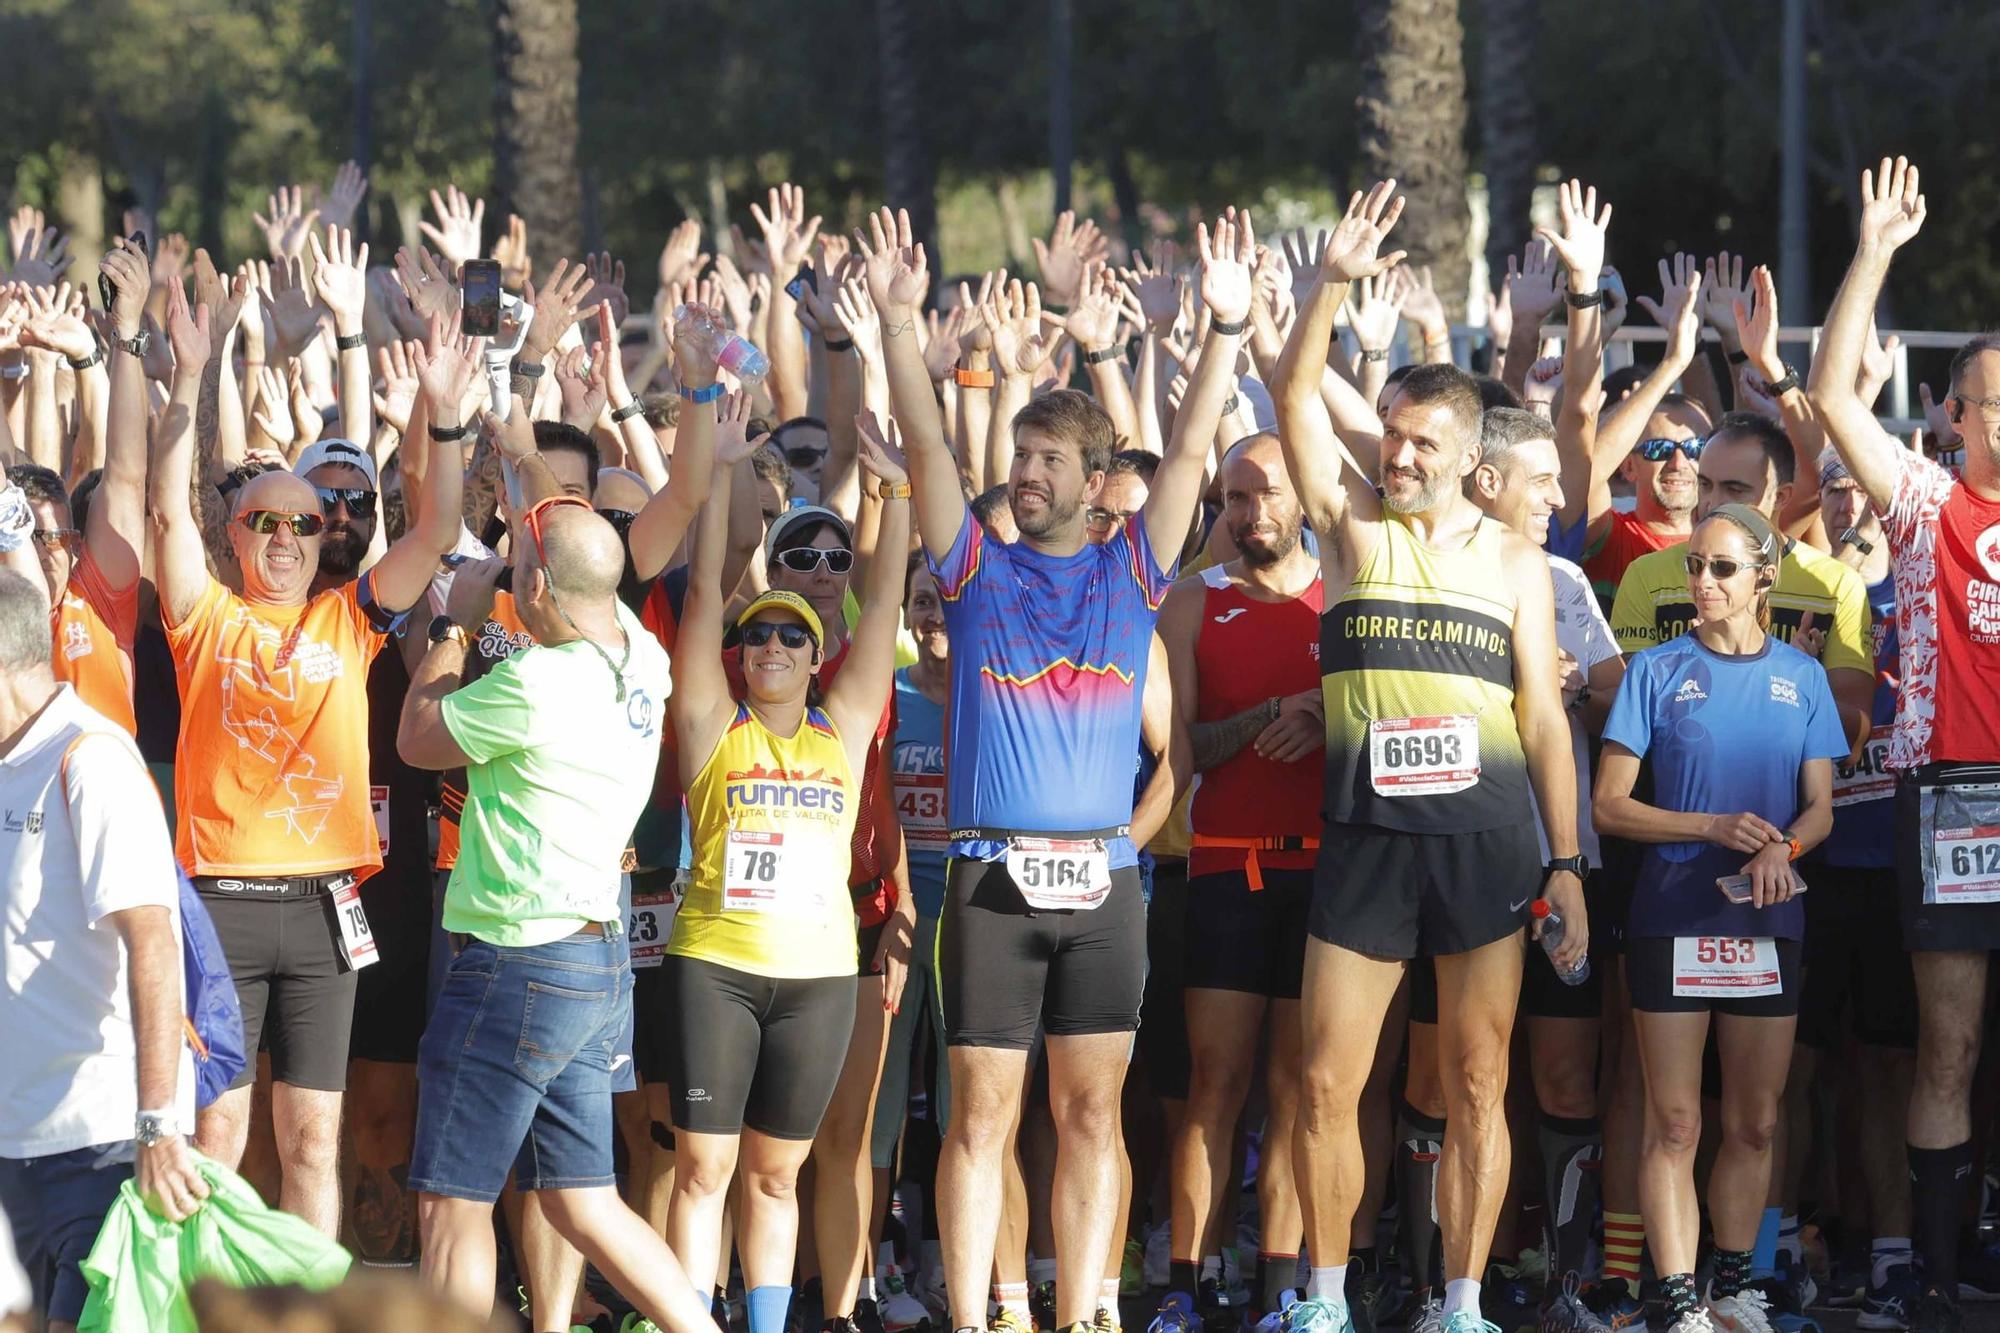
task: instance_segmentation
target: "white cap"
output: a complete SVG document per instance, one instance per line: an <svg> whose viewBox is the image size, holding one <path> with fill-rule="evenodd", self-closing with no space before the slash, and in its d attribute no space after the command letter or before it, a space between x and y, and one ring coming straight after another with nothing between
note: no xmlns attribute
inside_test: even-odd
<svg viewBox="0 0 2000 1333"><path fill-rule="evenodd" d="M323 465L333 463L356 467L366 474L370 488L379 490L379 477L375 461L367 450L350 440L338 438L326 438L307 446L299 455L292 470L297 476L306 477L313 470Z"/></svg>

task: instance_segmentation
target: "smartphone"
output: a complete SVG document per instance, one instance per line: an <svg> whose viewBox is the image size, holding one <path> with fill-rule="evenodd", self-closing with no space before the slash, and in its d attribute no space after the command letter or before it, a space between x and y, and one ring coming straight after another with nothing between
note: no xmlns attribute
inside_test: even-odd
<svg viewBox="0 0 2000 1333"><path fill-rule="evenodd" d="M472 259L464 262L461 273L462 308L461 327L462 334L475 337L494 337L498 332L502 288L500 262L489 259Z"/></svg>
<svg viewBox="0 0 2000 1333"><path fill-rule="evenodd" d="M1753 890L1751 877L1743 873L1717 878L1716 883L1718 888L1732 904L1742 905L1752 902ZM1794 895L1806 891L1807 887L1794 868L1792 874Z"/></svg>
<svg viewBox="0 0 2000 1333"><path fill-rule="evenodd" d="M785 291L795 302L801 299L804 292L809 289L816 293L818 292L816 271L808 264L802 264L796 274L785 286Z"/></svg>
<svg viewBox="0 0 2000 1333"><path fill-rule="evenodd" d="M117 289L115 284L106 273L100 270L98 277L99 292L103 310L109 312L113 307ZM144 256L149 257L146 234L142 231L136 231L126 239Z"/></svg>

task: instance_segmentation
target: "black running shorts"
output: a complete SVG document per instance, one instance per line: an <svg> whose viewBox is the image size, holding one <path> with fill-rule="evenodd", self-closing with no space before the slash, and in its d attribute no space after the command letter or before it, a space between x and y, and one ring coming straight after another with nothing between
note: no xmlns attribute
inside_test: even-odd
<svg viewBox="0 0 2000 1333"><path fill-rule="evenodd" d="M1183 947L1184 987L1242 992L1295 1001L1301 994L1308 906L1312 898L1312 870L1267 869L1263 871L1264 888L1252 892L1243 870L1191 877L1187 888Z"/></svg>
<svg viewBox="0 0 2000 1333"><path fill-rule="evenodd" d="M245 884L245 880L200 880L195 881L214 924L240 1001L246 1051L252 1055L231 1088L248 1087L255 1079L259 1044L270 1053L273 1081L311 1090L344 1092L358 975L346 968L328 894L323 891L261 897L255 889L232 891L210 889L211 884Z"/></svg>
<svg viewBox="0 0 2000 1333"><path fill-rule="evenodd" d="M1850 1033L1864 1045L1915 1049L1917 1010L1912 964L1901 934L1888 929L1887 921L1897 894L1896 872L1889 868L1852 868L1811 865L1802 869L1811 890L1804 895L1806 930L1803 958L1805 972L1799 1010L1798 1040L1823 1051L1839 1051Z"/></svg>
<svg viewBox="0 0 2000 1333"><path fill-rule="evenodd" d="M1329 944L1374 957L1405 959L1468 952L1507 937L1528 923L1528 904L1541 893L1541 853L1532 823L1524 821L1491 829L1448 835L1407 833L1376 826L1327 822L1318 854L1308 924L1311 935Z"/></svg>
<svg viewBox="0 0 2000 1333"><path fill-rule="evenodd" d="M1702 1012L1743 1017L1780 1018L1798 1015L1803 986L1801 941L1781 939L1775 941L1782 990L1774 995L1736 999L1674 995L1673 978L1676 940L1671 937L1627 937L1625 952L1626 977L1633 1010L1650 1013L1687 1013Z"/></svg>
<svg viewBox="0 0 2000 1333"><path fill-rule="evenodd" d="M857 984L853 975L803 979L771 979L702 960L667 954L660 966L674 1026L667 1071L675 1130L732 1136L747 1128L774 1138L798 1141L814 1138L835 1089L850 1044L856 1008Z"/></svg>

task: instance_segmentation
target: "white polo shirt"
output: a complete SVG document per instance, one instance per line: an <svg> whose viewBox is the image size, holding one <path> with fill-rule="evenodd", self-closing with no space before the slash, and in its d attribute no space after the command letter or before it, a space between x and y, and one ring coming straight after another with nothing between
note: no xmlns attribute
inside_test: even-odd
<svg viewBox="0 0 2000 1333"><path fill-rule="evenodd" d="M0 1157L27 1159L131 1139L138 1109L136 1052L124 944L107 914L150 905L168 908L179 941L178 887L172 845L157 791L130 736L81 701L65 683L31 726L0 759L0 1072ZM176 1115L183 1133L193 1131L195 1082L191 1054L182 1040ZM182 983L179 950L175 950L175 982Z"/></svg>

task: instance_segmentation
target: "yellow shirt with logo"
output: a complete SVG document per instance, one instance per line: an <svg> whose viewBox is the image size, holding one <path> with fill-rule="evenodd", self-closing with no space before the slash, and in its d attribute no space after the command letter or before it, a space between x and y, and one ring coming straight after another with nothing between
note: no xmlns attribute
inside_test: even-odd
<svg viewBox="0 0 2000 1333"><path fill-rule="evenodd" d="M1827 636L1821 661L1829 671L1845 668L1874 674L1867 587L1853 569L1814 548L1793 541L1783 557L1769 599L1772 635L1790 645L1808 612L1813 616L1812 626ZM1620 650L1628 655L1672 640L1688 632L1695 615L1685 566L1686 542L1638 557L1627 569L1618 587L1610 622Z"/></svg>
<svg viewBox="0 0 2000 1333"><path fill-rule="evenodd" d="M766 977L791 979L854 975L859 971L855 919L847 888L859 790L840 736L823 710L809 707L794 736L781 737L764 726L746 704L738 703L735 718L686 792L694 852L691 881L666 952Z"/></svg>

